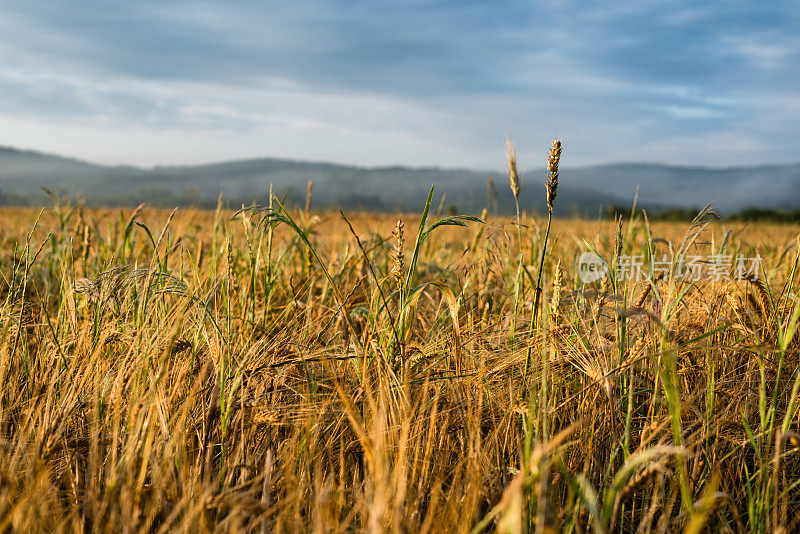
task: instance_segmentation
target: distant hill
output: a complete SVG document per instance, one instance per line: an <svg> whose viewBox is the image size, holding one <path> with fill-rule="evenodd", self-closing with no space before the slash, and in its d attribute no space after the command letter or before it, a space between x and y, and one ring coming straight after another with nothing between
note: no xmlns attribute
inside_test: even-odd
<svg viewBox="0 0 800 534"><path fill-rule="evenodd" d="M214 206L220 193L231 206L265 200L271 183L278 194L295 204L303 202L307 180L313 180L313 206L376 210L418 210L431 184L436 184L437 204L445 194L444 205L465 212L478 212L485 207L503 212L513 211L513 200L504 173L458 169L394 167L364 167L269 158L233 161L202 165L143 168L127 166L106 166L43 153L0 147L0 202L7 204L41 204L45 199L42 186L90 205L134 205L141 202L162 206L189 205ZM790 210L800 208L800 164L728 168L683 167L651 164L631 164L627 163L577 168L564 168L561 173L557 204L557 214L596 215L602 207L630 206L638 187L639 205L655 210L700 207L716 199L721 212L733 212L752 207ZM544 203L543 168L524 173L520 205L523 210L540 211Z"/></svg>

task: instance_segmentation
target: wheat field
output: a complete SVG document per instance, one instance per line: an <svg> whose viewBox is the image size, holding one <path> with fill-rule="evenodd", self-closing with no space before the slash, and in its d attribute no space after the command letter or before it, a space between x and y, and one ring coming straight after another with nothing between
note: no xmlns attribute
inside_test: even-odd
<svg viewBox="0 0 800 534"><path fill-rule="evenodd" d="M707 213L684 223L651 223L639 209L615 221L552 219L529 215L458 218L439 215L435 204L416 215L343 214L284 208L273 198L272 205L241 211L86 210L63 201L46 210L3 209L0 227L0 531L434 532L787 532L800 530L800 427L797 274L799 229L795 226L719 222ZM686 280L673 269L626 280L613 269L626 257L656 258L672 250L704 257L760 257L760 274ZM583 284L575 258L590 249L612 267L604 278ZM541 273L542 297L536 299L537 276Z"/></svg>

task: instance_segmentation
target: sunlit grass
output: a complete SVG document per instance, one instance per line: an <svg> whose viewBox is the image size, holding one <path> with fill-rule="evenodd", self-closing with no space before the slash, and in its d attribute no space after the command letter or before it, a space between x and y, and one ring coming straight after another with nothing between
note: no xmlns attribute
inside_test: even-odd
<svg viewBox="0 0 800 534"><path fill-rule="evenodd" d="M40 212L10 208L1 212L0 413L0 529L22 531L85 530L428 531L528 531L549 527L577 531L697 531L703 528L762 531L798 529L798 388L797 291L798 229L793 226L726 224L707 219L650 225L640 211L625 219L618 236L614 222L553 219L546 254L540 254L549 221L530 217L446 218L428 200L421 216L320 213L284 209L276 198L258 210L224 211L83 210L65 204ZM612 266L622 254L652 257L683 248L690 254L762 257L761 284L746 280L620 279L581 284L575 263L578 254L592 248ZM543 295L538 319L532 320L537 270L541 264ZM552 279L559 260L563 270L558 299L552 299ZM397 219L404 221L405 237L398 252Z"/></svg>

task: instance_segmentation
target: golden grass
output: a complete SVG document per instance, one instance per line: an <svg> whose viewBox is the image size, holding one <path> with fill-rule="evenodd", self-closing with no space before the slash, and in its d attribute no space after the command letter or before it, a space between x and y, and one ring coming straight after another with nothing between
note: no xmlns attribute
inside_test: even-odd
<svg viewBox="0 0 800 534"><path fill-rule="evenodd" d="M262 225L257 213L137 210L77 210L63 206L43 212L25 209L0 210L0 296L0 531L354 531L437 532L566 530L627 532L795 530L799 529L798 399L797 227L713 222L706 226L627 220L618 232L614 221L554 220L544 267L545 287L556 286L537 322L531 323L535 269L546 221L525 216L514 220L483 215L487 223L436 228L415 252L402 230L420 226L419 215L348 215L357 239L339 213L289 213L308 243L286 225ZM677 250L699 229L690 253L762 256L762 280L603 280L584 286L577 278L575 258L589 244L610 262L622 255Z"/></svg>

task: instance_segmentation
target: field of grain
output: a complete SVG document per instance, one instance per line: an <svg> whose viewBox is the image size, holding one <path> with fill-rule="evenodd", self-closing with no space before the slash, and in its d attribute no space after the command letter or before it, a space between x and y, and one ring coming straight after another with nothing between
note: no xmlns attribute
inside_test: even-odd
<svg viewBox="0 0 800 534"><path fill-rule="evenodd" d="M728 224L706 217L683 223L651 223L638 211L620 221L554 220L545 255L541 254L547 218L483 216L482 221L445 218L433 205L426 217L285 211L275 202L272 210L227 211L85 210L64 204L43 210L0 210L0 531L449 532L668 532L797 531L800 527L800 458L797 271L799 229L795 226ZM728 269L694 280L679 276L674 263L663 275L648 270L649 260L680 251L697 258L733 257ZM577 255L593 250L612 267L606 278L584 284L578 275ZM622 259L641 256L645 267L643 278L617 276ZM759 276L735 274L738 257L761 258ZM534 296L541 259L543 295L534 321Z"/></svg>

